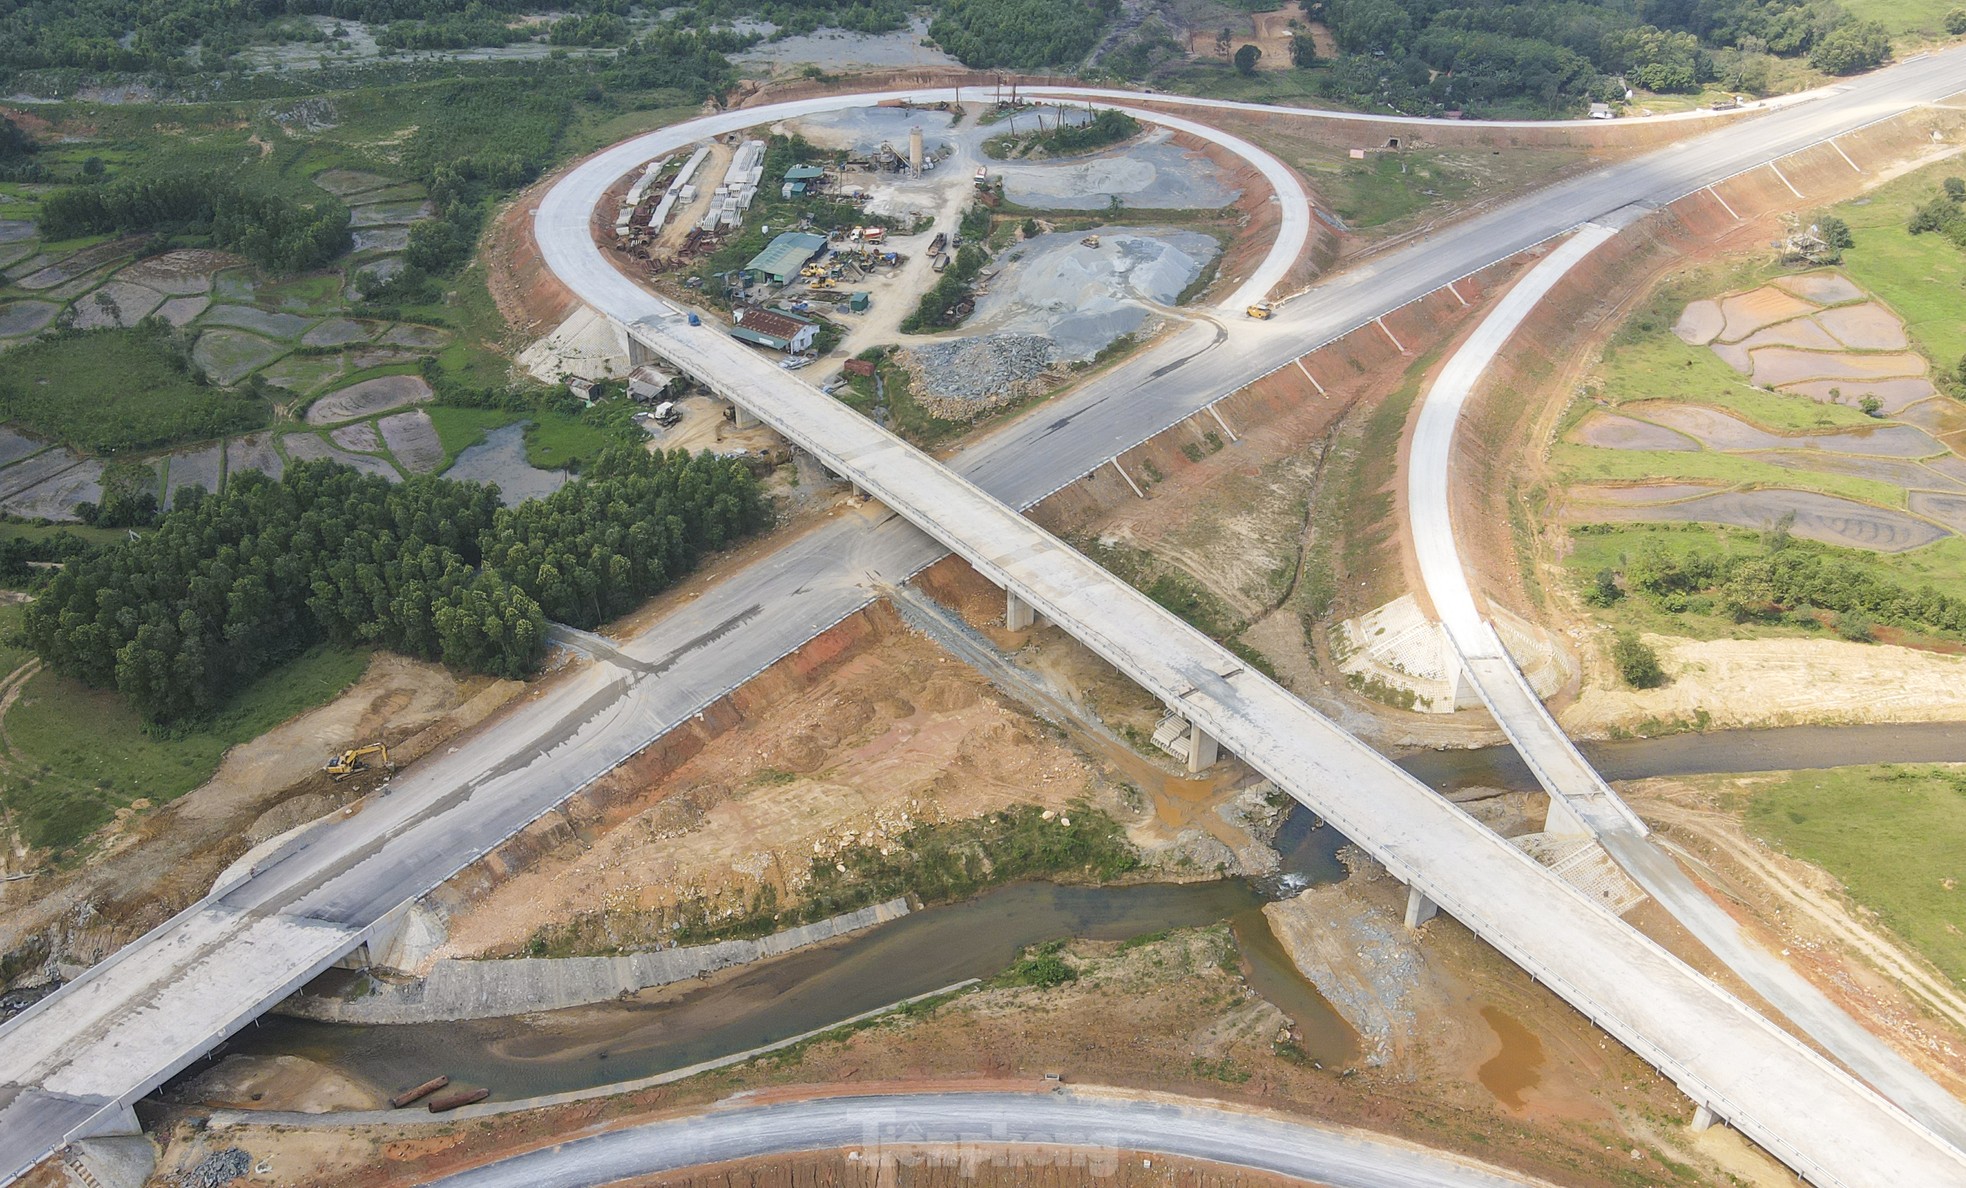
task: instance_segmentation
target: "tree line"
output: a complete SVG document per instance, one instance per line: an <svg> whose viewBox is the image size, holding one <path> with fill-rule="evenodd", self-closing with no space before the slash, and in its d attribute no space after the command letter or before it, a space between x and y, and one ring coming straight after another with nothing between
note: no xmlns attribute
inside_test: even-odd
<svg viewBox="0 0 1966 1188"><path fill-rule="evenodd" d="M329 196L308 206L259 188L240 177L207 172L124 178L106 184L71 186L49 196L40 208L39 223L43 235L54 240L84 235L152 231L207 233L216 246L242 253L263 269L276 272L303 271L323 265L347 249L351 241L348 208Z"/></svg>
<svg viewBox="0 0 1966 1188"><path fill-rule="evenodd" d="M1002 67L1031 69L1076 65L1094 49L1107 22L1119 13L1119 0L940 0L928 34L945 51L972 68Z"/></svg>
<svg viewBox="0 0 1966 1188"><path fill-rule="evenodd" d="M1874 67L1889 58L1889 37L1877 22L1858 20L1835 3L1822 0L1673 0L1634 6L1581 0L1545 4L1439 5L1427 0L1328 0L1324 15L1343 56L1321 75L1320 89L1336 98L1418 114L1448 108L1475 110L1503 105L1563 111L1586 99L1622 99L1624 86L1669 93L1693 93L1714 82L1728 89L1760 92L1767 87L1773 58L1806 58L1814 68L1839 75ZM1316 53L1305 40L1292 49L1298 66L1315 65Z"/></svg>
<svg viewBox="0 0 1966 1188"><path fill-rule="evenodd" d="M1966 600L1925 585L1913 587L1893 580L1873 563L1847 556L1828 546L1792 539L1784 522L1765 534L1766 547L1759 553L1697 548L1678 553L1651 541L1631 551L1618 570L1603 570L1585 592L1586 602L1606 606L1631 593L1642 594L1667 613L1721 613L1739 622L1776 622L1793 613L1814 620L1813 610L1836 613L1839 627L1851 638L1868 638L1868 624L1874 622L1924 634L1966 636Z"/></svg>
<svg viewBox="0 0 1966 1188"><path fill-rule="evenodd" d="M218 495L188 488L154 531L71 561L49 579L24 616L26 640L52 669L98 687L114 687L149 721L167 725L208 715L245 683L315 643L381 647L471 671L516 679L533 670L545 648L547 612L590 627L691 571L706 552L764 524L770 515L748 470L736 460L622 450L604 454L589 480L517 509L503 509L491 487L420 476L398 484L325 461L291 465L277 482L252 472L235 476Z"/></svg>

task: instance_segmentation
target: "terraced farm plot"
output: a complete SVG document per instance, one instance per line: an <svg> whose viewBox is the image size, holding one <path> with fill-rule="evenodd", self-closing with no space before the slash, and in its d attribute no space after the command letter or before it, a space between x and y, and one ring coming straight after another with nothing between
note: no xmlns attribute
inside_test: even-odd
<svg viewBox="0 0 1966 1188"><path fill-rule="evenodd" d="M409 246L409 228L403 224L359 228L353 231L351 238L351 251L356 253L372 251L387 252L401 252Z"/></svg>
<svg viewBox="0 0 1966 1188"><path fill-rule="evenodd" d="M371 453L378 452L382 447L381 438L372 422L358 422L333 429L329 435L334 443L343 449L356 452Z"/></svg>
<svg viewBox="0 0 1966 1188"><path fill-rule="evenodd" d="M331 318L318 324L304 334L301 340L303 346L340 346L367 341L374 335L375 327L370 324L346 318Z"/></svg>
<svg viewBox="0 0 1966 1188"><path fill-rule="evenodd" d="M1691 438L1710 449L1725 450L1807 449L1886 457L1915 458L1945 453L1944 447L1919 429L1900 425L1805 434L1782 434L1770 432L1727 413L1697 405L1665 404L1642 406L1643 416Z"/></svg>
<svg viewBox="0 0 1966 1188"><path fill-rule="evenodd" d="M1824 543L1894 553L1925 546L1951 534L1945 529L1914 516L1832 496L1803 491L1757 490L1715 493L1668 504L1648 503L1630 505L1619 518L1646 521L1691 521L1767 530L1792 515L1790 530L1795 536Z"/></svg>
<svg viewBox="0 0 1966 1188"><path fill-rule="evenodd" d="M317 391L330 385L345 374L346 370L341 357L333 355L308 355L294 354L281 359L262 370L260 374L267 382L297 393L305 394Z"/></svg>
<svg viewBox="0 0 1966 1188"><path fill-rule="evenodd" d="M36 234L36 224L29 220L0 220L0 244L9 244L33 239Z"/></svg>
<svg viewBox="0 0 1966 1188"><path fill-rule="evenodd" d="M224 445L220 441L203 446L170 454L163 502L166 507L174 505L180 492L189 487L200 487L209 492L216 492L221 486L224 463Z"/></svg>
<svg viewBox="0 0 1966 1188"><path fill-rule="evenodd" d="M204 324L235 327L278 339L295 339L304 333L316 319L289 313L274 312L251 306L233 305L219 305L211 308L204 317Z"/></svg>
<svg viewBox="0 0 1966 1188"><path fill-rule="evenodd" d="M346 202L351 197L398 184L395 179L372 173L346 169L329 169L315 175L312 179L315 185Z"/></svg>
<svg viewBox="0 0 1966 1188"><path fill-rule="evenodd" d="M171 298L162 304L156 314L173 327L182 328L198 317L209 307L211 300L209 296L203 295Z"/></svg>
<svg viewBox="0 0 1966 1188"><path fill-rule="evenodd" d="M1843 381L1817 380L1787 385L1786 391L1825 402L1842 403L1861 402L1866 396L1879 400L1879 412L1892 416L1920 401L1932 399L1939 394L1929 379L1920 378L1899 378L1894 379L1863 381Z"/></svg>
<svg viewBox="0 0 1966 1188"><path fill-rule="evenodd" d="M339 450L318 434L300 432L285 434L280 440L280 447L291 461L329 460L394 481L402 479L400 473L386 461L378 457Z"/></svg>
<svg viewBox="0 0 1966 1188"><path fill-rule="evenodd" d="M179 249L137 262L123 269L118 275L118 279L155 289L168 295L184 296L208 293L212 289L214 275L227 268L239 265L240 259L226 253L197 249Z"/></svg>
<svg viewBox="0 0 1966 1188"><path fill-rule="evenodd" d="M96 329L134 326L162 305L166 295L153 289L113 279L95 289L92 293L75 302L71 309L72 324L78 329Z"/></svg>
<svg viewBox="0 0 1966 1188"><path fill-rule="evenodd" d="M414 324L398 324L386 331L379 339L382 344L427 350L440 349L450 341L450 335L442 329Z"/></svg>
<svg viewBox="0 0 1966 1188"><path fill-rule="evenodd" d="M259 368L286 353L289 347L241 330L218 328L205 331L200 335L193 349L193 360L213 379L222 384L235 384Z"/></svg>
<svg viewBox="0 0 1966 1188"><path fill-rule="evenodd" d="M104 464L95 459L84 459L71 468L50 477L43 482L0 501L0 508L12 514L33 519L74 520L74 507L81 502L98 502L102 495L100 480Z"/></svg>
<svg viewBox="0 0 1966 1188"><path fill-rule="evenodd" d="M6 426L0 424L0 468L6 467L43 449L46 443L37 441Z"/></svg>
<svg viewBox="0 0 1966 1188"><path fill-rule="evenodd" d="M0 337L24 336L38 332L51 323L62 307L54 303L42 301L26 300L0 306Z"/></svg>
<svg viewBox="0 0 1966 1188"><path fill-rule="evenodd" d="M1837 271L1820 271L1776 279L1756 289L1688 302L1671 326L1672 334L1765 386L1836 409L1836 420L1809 427L1777 393L1706 391L1713 379L1688 384L1678 373L1700 374L1701 362L1669 339L1620 340L1615 349L1632 352L1615 376L1618 413L1592 410L1570 428L1552 455L1573 481L1562 515L1575 523L1590 514L1625 520L1680 520L1764 528L1793 513L1795 535L1828 543L1892 553L1918 548L1962 530L1962 484L1966 484L1966 409L1938 395L1925 358L1906 349L1910 340L1902 319ZM1640 400L1632 390L1658 374L1664 399ZM1848 425L1861 402L1874 418ZM1797 490L1771 477L1770 468L1792 476Z"/></svg>
<svg viewBox="0 0 1966 1188"><path fill-rule="evenodd" d="M1633 418L1600 411L1591 413L1569 432L1568 439L1581 444L1603 448L1642 451L1684 451L1700 449L1699 442L1675 430Z"/></svg>
<svg viewBox="0 0 1966 1188"><path fill-rule="evenodd" d="M80 456L65 448L55 448L29 457L0 471L0 501L15 497L76 466L82 461Z"/></svg>
<svg viewBox="0 0 1966 1188"><path fill-rule="evenodd" d="M419 376L386 376L359 382L316 400L307 410L306 422L311 425L328 425L364 417L432 399L435 395L429 384Z"/></svg>
<svg viewBox="0 0 1966 1188"><path fill-rule="evenodd" d="M257 472L277 480L284 472L285 462L273 443L273 435L268 431L234 438L225 443L226 472L229 478L247 472Z"/></svg>
<svg viewBox="0 0 1966 1188"><path fill-rule="evenodd" d="M446 456L443 444L428 414L421 409L380 418L377 425L388 448L402 468L413 474L432 474L443 465Z"/></svg>
<svg viewBox="0 0 1966 1188"><path fill-rule="evenodd" d="M432 217L435 208L427 201L413 201L382 202L353 206L351 210L350 226L357 228L409 223Z"/></svg>

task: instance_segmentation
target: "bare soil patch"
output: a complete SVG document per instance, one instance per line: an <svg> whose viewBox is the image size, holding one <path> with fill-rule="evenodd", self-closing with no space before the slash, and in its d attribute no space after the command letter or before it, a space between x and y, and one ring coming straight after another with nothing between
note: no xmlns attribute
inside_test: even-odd
<svg viewBox="0 0 1966 1188"><path fill-rule="evenodd" d="M1966 720L1966 658L1884 644L1862 644L1823 639L1696 640L1647 635L1659 653L1669 681L1655 690L1625 688L1606 667L1586 681L1575 702L1562 709L1558 718L1573 737L1594 738L1659 729L1661 724L1706 722L1713 729L1810 724Z"/></svg>

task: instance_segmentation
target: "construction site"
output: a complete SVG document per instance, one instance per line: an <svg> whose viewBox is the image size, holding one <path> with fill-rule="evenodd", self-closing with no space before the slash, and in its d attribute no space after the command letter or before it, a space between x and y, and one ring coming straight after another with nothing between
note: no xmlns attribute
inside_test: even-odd
<svg viewBox="0 0 1966 1188"><path fill-rule="evenodd" d="M529 682L455 681L432 667L378 665L344 697L280 728L305 767L250 747L171 812L201 826L196 847L123 821L102 868L39 886L17 915L68 979L221 888L265 878L284 853L427 798L453 813L478 792L424 788L417 775L491 745L516 747L487 780L618 746L621 760L568 784L523 823L450 861L345 956L139 1096L146 1170L113 1141L45 1164L22 1183L412 1185L524 1167L514 1161L647 1126L829 1101L989 1093L1240 1116L1379 1139L1443 1161L1430 1183L1784 1185L1805 1161L1505 942L1482 913L1443 911L1406 860L1423 818L1386 825L1396 844L1326 818L1279 773L1209 734L1187 697L1259 678L1372 760L1371 778L1425 795L1562 907L1748 1020L1751 1037L1884 1103L1914 1080L1964 1110L1966 1011L1943 928L1931 924L1932 885L1893 901L1801 845L1811 773L1921 756L1946 788L1966 707L1956 640L1891 625L1830 641L1831 611L1720 623L1712 590L1650 601L1604 536L1655 531L1669 544L1865 550L1891 578L1944 573L1960 518L1962 426L1897 265L1864 267L1888 226L1936 185L1966 132L1957 107L1927 104L1842 136L1847 172L1817 143L1631 211L1590 176L1713 130L1395 126L1130 98L1140 131L1084 154L993 157L991 139L1091 120L1102 99L1020 94L1000 83L906 104L801 97L746 125L744 108L707 115L594 186L583 250L629 281L647 323L582 299L549 200L581 167L547 179L500 218L487 249L501 314L531 340L517 362L535 376L619 384L654 448L739 455L765 483L779 520L614 624L554 630L553 668ZM1141 631L1169 623L1221 654L1181 697L1156 689L1099 634L960 548L967 523L923 534L871 466L902 457L922 474L947 464L1038 539L1001 556L1070 552L1144 597ZM1630 836L1588 825L1474 672L1423 564L1432 536L1411 476L1425 408L1499 309L1521 320L1456 419L1449 553L1512 675L1633 824ZM1009 1149L869 1141L651 1170L657 1183L1083 1182L1087 1158L1137 1184L1315 1182L1148 1146L1053 1143L1081 1162L1034 1173ZM1406 168L1442 146L1542 163L1492 174L1480 198L1353 229L1332 213L1312 153ZM743 388L775 385L894 430L875 447L827 455ZM1526 308L1511 305L1575 229L1543 208L1574 200L1606 243ZM1911 1095L1878 1112L1946 1157L1951 1114ZM1611 658L1625 635L1656 649L1667 679L1641 688ZM84 913L109 878L153 888L146 905ZM1705 905L1690 912L1632 852L1641 844ZM1908 866L1949 893L1952 866L1925 847ZM1813 1030L1805 993L1848 1015L1849 1030ZM1841 249L1831 221L1890 209ZM1652 734L1621 769L1595 743Z"/></svg>

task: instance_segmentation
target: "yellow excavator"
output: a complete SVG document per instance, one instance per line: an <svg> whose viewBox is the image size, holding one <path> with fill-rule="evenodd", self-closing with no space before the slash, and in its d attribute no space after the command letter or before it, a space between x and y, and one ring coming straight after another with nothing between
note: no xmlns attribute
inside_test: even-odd
<svg viewBox="0 0 1966 1188"><path fill-rule="evenodd" d="M371 769L367 760L372 756L378 757L382 767L393 771L394 766L385 743L379 742L343 751L331 756L324 769L331 777L338 781L350 775Z"/></svg>

